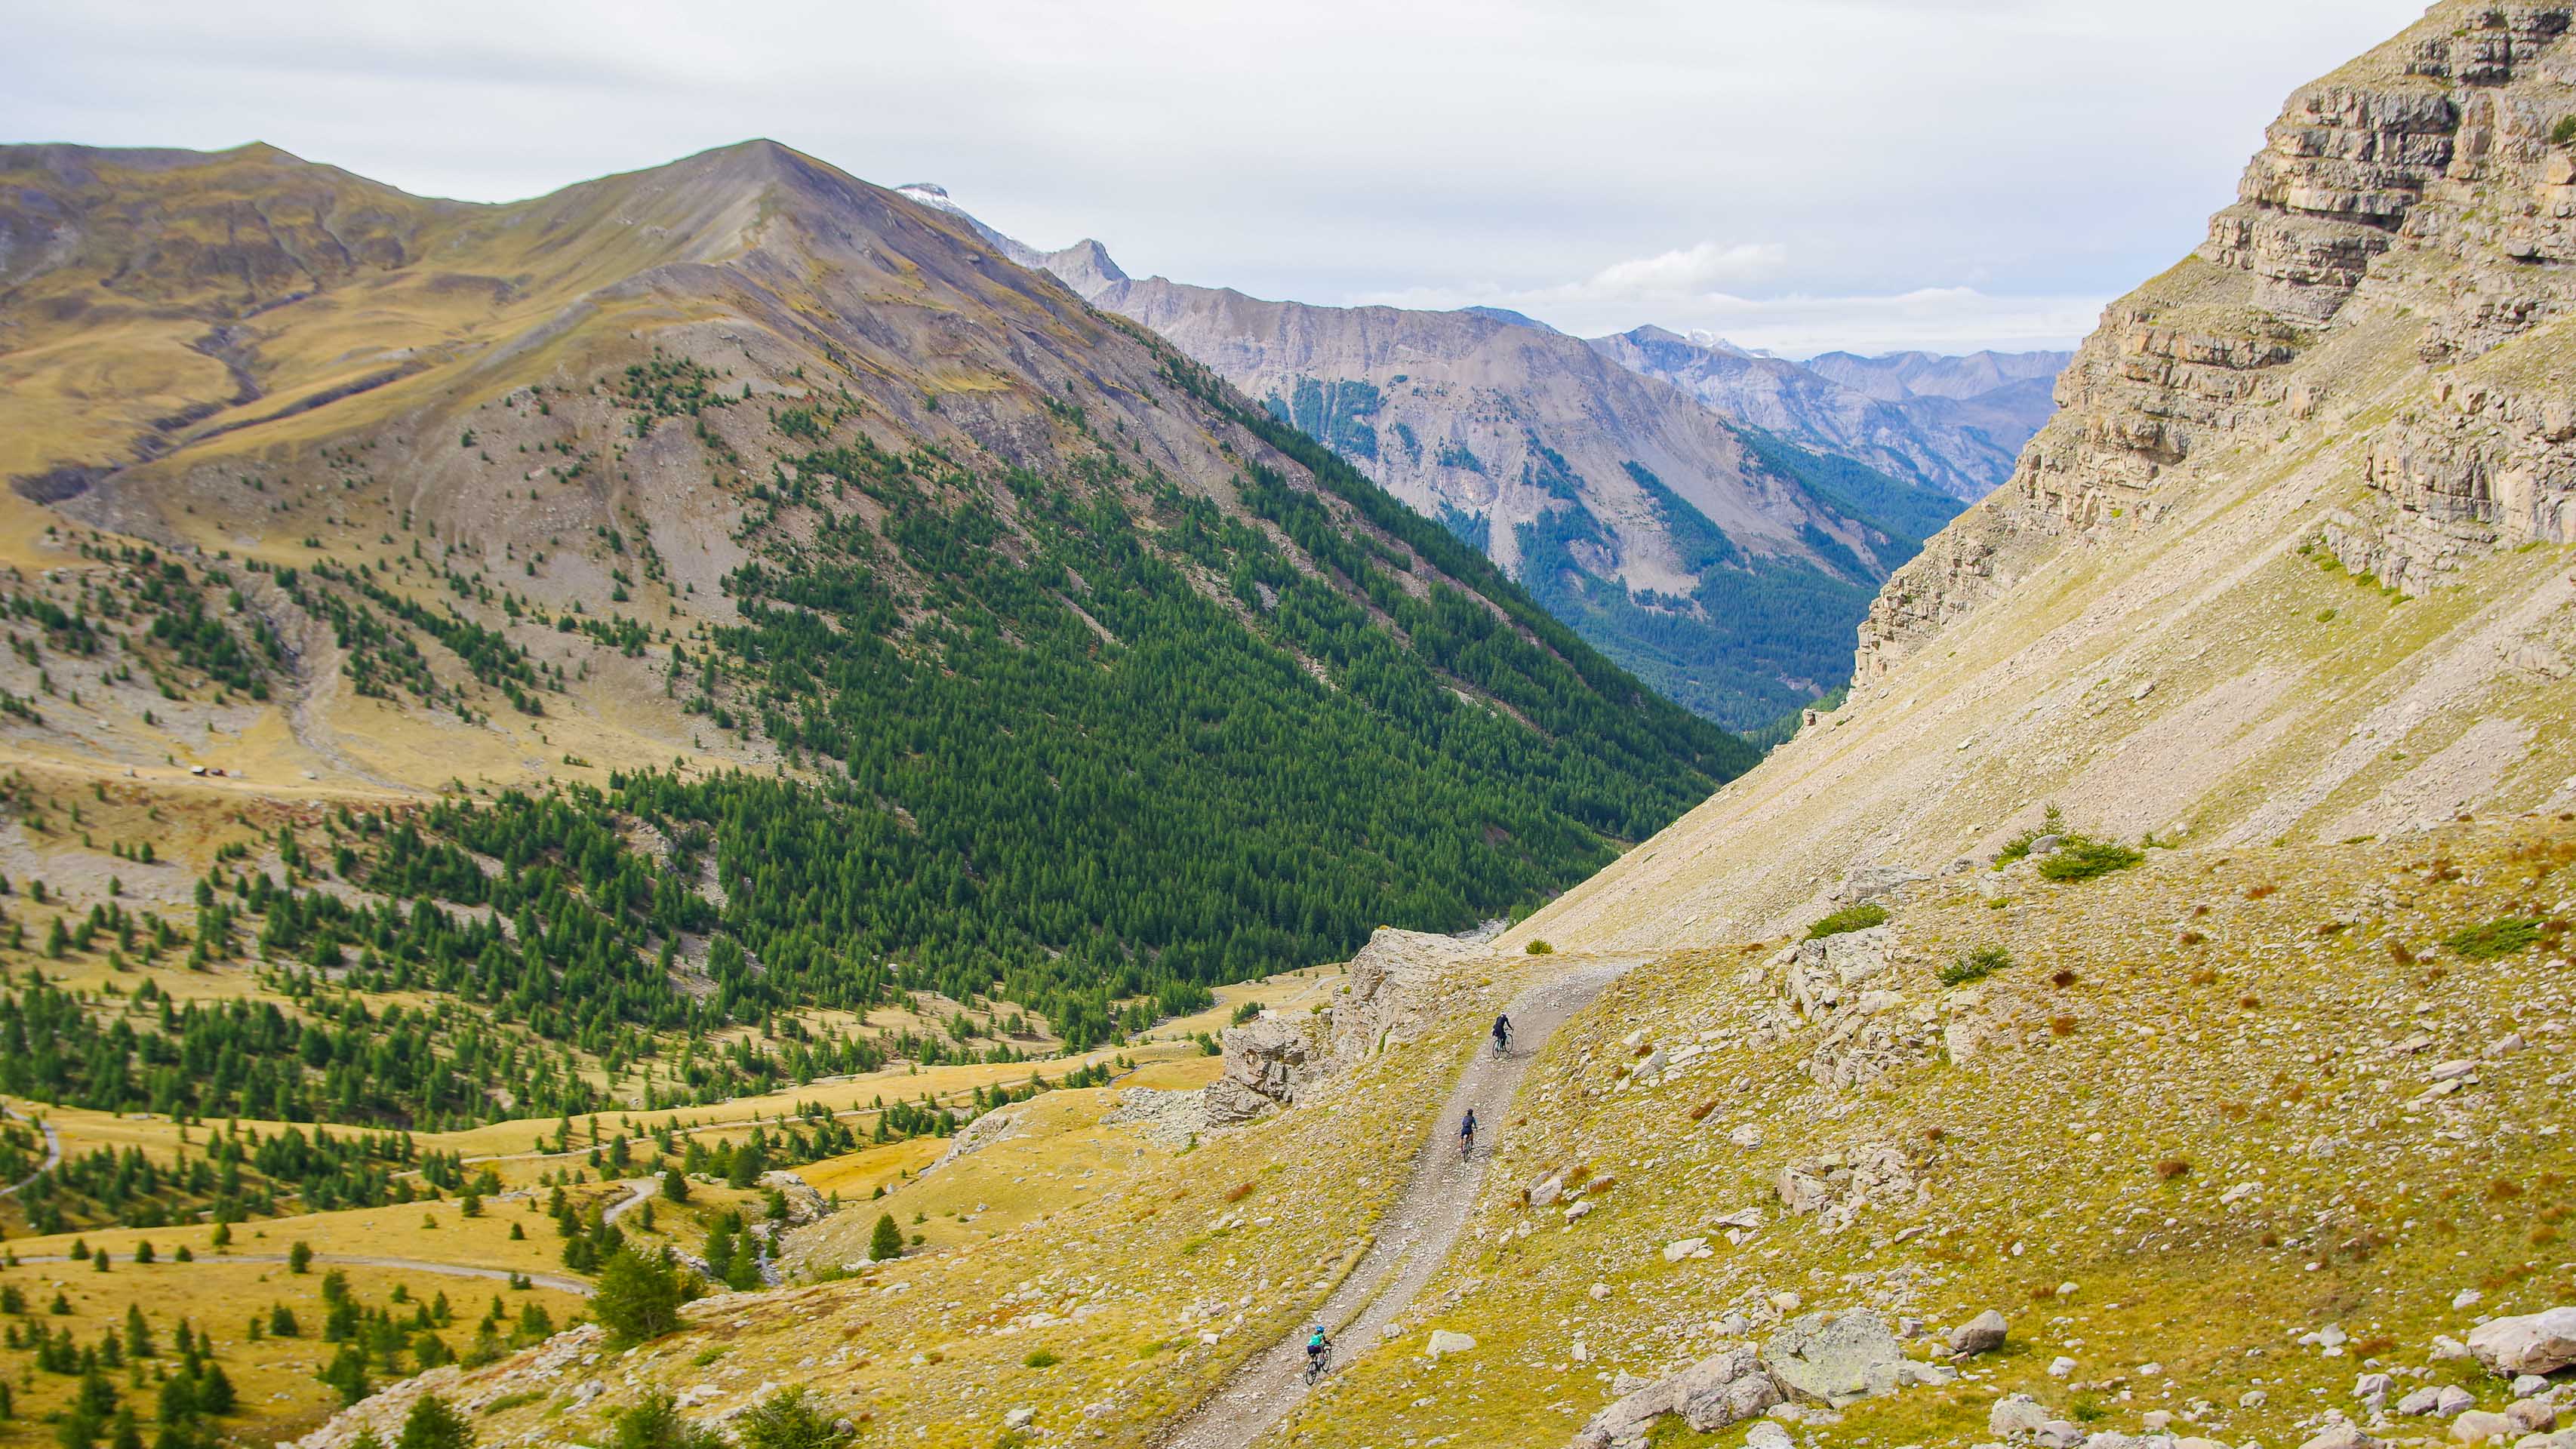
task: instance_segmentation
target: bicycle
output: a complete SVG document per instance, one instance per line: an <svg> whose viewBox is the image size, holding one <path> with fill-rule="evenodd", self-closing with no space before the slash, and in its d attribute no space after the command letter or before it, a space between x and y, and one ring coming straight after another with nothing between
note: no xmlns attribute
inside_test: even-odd
<svg viewBox="0 0 2576 1449"><path fill-rule="evenodd" d="M1319 1381L1329 1370L1333 1349L1328 1345L1319 1352L1309 1352L1307 1365L1303 1373L1303 1382L1310 1387Z"/></svg>
<svg viewBox="0 0 2576 1449"><path fill-rule="evenodd" d="M1493 1055L1498 1060L1507 1059L1510 1054L1510 1033L1498 1033L1493 1036Z"/></svg>

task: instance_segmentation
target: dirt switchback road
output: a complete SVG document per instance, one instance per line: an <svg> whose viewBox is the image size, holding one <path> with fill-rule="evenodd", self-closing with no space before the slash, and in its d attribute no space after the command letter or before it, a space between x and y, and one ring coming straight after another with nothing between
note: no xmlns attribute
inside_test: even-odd
<svg viewBox="0 0 2576 1449"><path fill-rule="evenodd" d="M1380 1225L1376 1242L1316 1316L1332 1331L1336 1372L1362 1354L1398 1350L1382 1341L1381 1330L1409 1305L1449 1254L1477 1197L1490 1158L1485 1138L1509 1119L1509 1108L1533 1057L1563 1024L1623 973L1650 958L1639 956L1594 958L1524 992L1506 1008L1515 1028L1512 1054L1499 1060L1481 1043L1413 1164L1406 1186ZM1247 1362L1219 1390L1153 1441L1163 1449L1247 1449L1302 1402L1305 1330L1302 1326ZM1481 1139L1474 1160L1461 1160L1456 1127L1470 1106L1477 1112Z"/></svg>

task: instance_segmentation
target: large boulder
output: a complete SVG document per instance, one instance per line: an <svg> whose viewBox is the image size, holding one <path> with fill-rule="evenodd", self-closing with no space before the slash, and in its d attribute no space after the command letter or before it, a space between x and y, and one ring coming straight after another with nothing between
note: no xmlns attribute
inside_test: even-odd
<svg viewBox="0 0 2576 1449"><path fill-rule="evenodd" d="M2576 1307L2557 1306L2536 1314L2493 1319L2473 1330L2467 1341L2468 1349L2488 1371L2501 1374L2547 1374L2576 1363Z"/></svg>
<svg viewBox="0 0 2576 1449"><path fill-rule="evenodd" d="M1283 1105L1293 1102L1297 1088L1326 1070L1322 1023L1314 1018L1286 1017L1267 1013L1244 1025L1225 1030L1221 1044L1223 1059L1221 1080L1235 1097L1252 1096Z"/></svg>
<svg viewBox="0 0 2576 1449"><path fill-rule="evenodd" d="M1760 1357L1749 1344L1727 1350L1623 1395L1594 1415L1573 1440L1578 1449L1600 1449L1604 1446L1642 1440L1660 1419L1679 1414L1694 1432L1710 1432L1755 1416L1781 1401L1779 1389L1761 1366Z"/></svg>
<svg viewBox="0 0 2576 1449"><path fill-rule="evenodd" d="M2015 1393L1998 1400L1990 1412L1989 1427L1991 1433L2003 1436L2035 1434L2051 1418L2044 1407L2028 1394Z"/></svg>
<svg viewBox="0 0 2576 1449"><path fill-rule="evenodd" d="M2008 1333L2008 1322L1997 1310L1987 1309L1972 1319L1952 1329L1948 1335L1948 1346L1955 1356L1966 1357L1989 1352L2002 1346Z"/></svg>
<svg viewBox="0 0 2576 1449"><path fill-rule="evenodd" d="M1762 1349L1761 1362L1788 1397L1799 1402L1840 1408L1858 1400L1895 1391L1903 1353L1885 1320L1866 1310L1852 1310L1839 1314L1811 1313L1786 1323Z"/></svg>

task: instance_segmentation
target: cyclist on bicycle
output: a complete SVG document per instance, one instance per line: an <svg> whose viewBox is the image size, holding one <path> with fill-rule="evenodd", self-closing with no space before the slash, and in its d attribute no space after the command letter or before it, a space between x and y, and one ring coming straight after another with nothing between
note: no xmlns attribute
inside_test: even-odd
<svg viewBox="0 0 2576 1449"><path fill-rule="evenodd" d="M1497 1055L1508 1054L1512 1029L1507 1015L1498 1015L1492 1030L1493 1041Z"/></svg>
<svg viewBox="0 0 2576 1449"><path fill-rule="evenodd" d="M1462 1120L1460 1130L1462 1153L1471 1153L1477 1126L1476 1114L1471 1107Z"/></svg>
<svg viewBox="0 0 2576 1449"><path fill-rule="evenodd" d="M1308 1360L1307 1377L1311 1380L1321 1373L1331 1349L1331 1344L1323 1324L1313 1326L1305 1349Z"/></svg>

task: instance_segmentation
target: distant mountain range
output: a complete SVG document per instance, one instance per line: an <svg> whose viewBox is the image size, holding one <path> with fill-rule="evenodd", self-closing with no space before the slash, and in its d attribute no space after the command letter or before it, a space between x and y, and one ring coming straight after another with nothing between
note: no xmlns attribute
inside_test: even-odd
<svg viewBox="0 0 2576 1449"><path fill-rule="evenodd" d="M1740 349L1706 334L1684 336L1656 326L1593 340L1591 345L1633 370L1664 379L1732 418L1818 450L1853 459L1885 473L1974 502L2008 477L2019 450L2055 411L2050 387L2072 354L2057 352L1948 356L1909 351L1870 359L1838 351L1800 363Z"/></svg>
<svg viewBox="0 0 2576 1449"><path fill-rule="evenodd" d="M1653 328L1587 342L1507 309L1419 310L1317 306L1126 274L1096 240L1046 252L995 231L934 185L911 184L902 195L960 218L1012 261L1051 272L1098 306L1146 325L1489 556L1586 640L1691 709L1739 729L1765 726L1848 679L1856 627L1878 585L1938 527L2008 474L2015 450L2047 418L2047 381L2064 355L1829 357L1811 367Z"/></svg>

